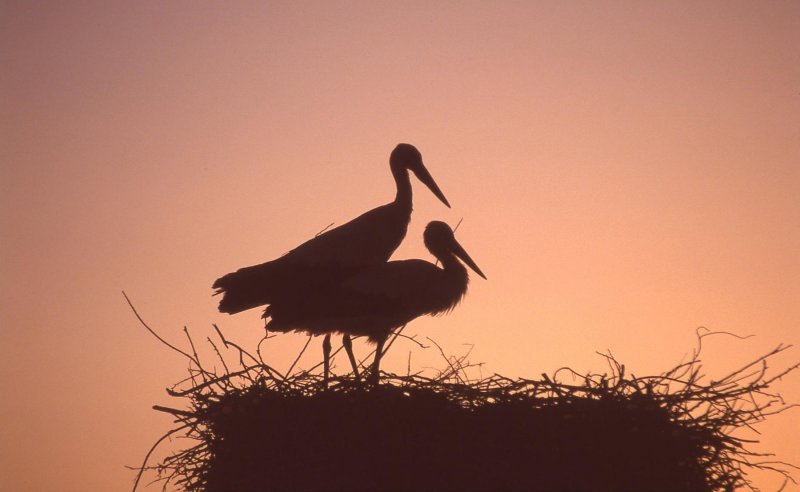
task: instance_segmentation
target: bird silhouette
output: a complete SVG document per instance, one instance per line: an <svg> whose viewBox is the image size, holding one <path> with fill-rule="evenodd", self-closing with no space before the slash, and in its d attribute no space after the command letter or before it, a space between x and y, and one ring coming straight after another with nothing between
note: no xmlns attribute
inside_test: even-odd
<svg viewBox="0 0 800 492"><path fill-rule="evenodd" d="M422 315L433 315L448 312L457 306L466 293L468 284L468 272L459 259L484 279L487 278L456 239L451 228L445 222L433 221L428 224L424 233L424 244L434 257L441 262L442 268L421 259L393 261L376 265L341 281L284 301L271 304L265 314L272 318L267 324L268 330L277 332L302 331L312 334L339 332L344 334L366 336L377 345L370 376L372 382L377 382L384 344L393 330Z"/></svg>
<svg viewBox="0 0 800 492"><path fill-rule="evenodd" d="M390 168L396 184L396 196L392 202L375 208L340 226L325 232L305 242L277 259L257 265L246 267L220 277L214 283L215 294L224 294L218 306L220 312L232 314L256 307L301 297L307 292L321 289L367 269L387 262L406 234L412 210L412 191L409 170L423 183L449 208L449 203L423 163L421 154L413 145L402 143L397 145L390 155ZM329 375L330 333L325 333L323 348L325 382ZM358 371L350 338L344 330L343 344L357 377Z"/></svg>

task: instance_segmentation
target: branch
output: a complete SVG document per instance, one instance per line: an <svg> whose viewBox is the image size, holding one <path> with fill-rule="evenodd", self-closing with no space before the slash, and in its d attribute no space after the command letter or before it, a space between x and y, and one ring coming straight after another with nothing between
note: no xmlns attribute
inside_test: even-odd
<svg viewBox="0 0 800 492"><path fill-rule="evenodd" d="M142 318L139 314L130 300L124 291L121 291L131 309L141 324L155 337L161 342L165 345L187 358L191 361L195 361L194 360L191 355L179 349L171 344L165 340L160 336L151 328L147 324Z"/></svg>
<svg viewBox="0 0 800 492"><path fill-rule="evenodd" d="M186 424L169 431L156 441L156 442L150 449L146 455L143 461L142 465L139 469L132 491L135 492L137 488L141 478L146 468L148 459L154 451L158 445L171 435L190 426Z"/></svg>

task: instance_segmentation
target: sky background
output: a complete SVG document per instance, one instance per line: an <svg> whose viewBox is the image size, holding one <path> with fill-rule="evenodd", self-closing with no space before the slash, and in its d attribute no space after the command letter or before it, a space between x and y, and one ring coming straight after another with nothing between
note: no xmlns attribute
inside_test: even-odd
<svg viewBox="0 0 800 492"><path fill-rule="evenodd" d="M668 370L693 350L697 326L755 336L746 342L718 336L706 342L703 357L708 375L721 375L783 343L799 344L800 312L800 2L700 2L20 2L0 1L0 318L0 490L129 491L135 475L123 465L139 465L151 444L172 425L170 416L150 410L153 404L179 406L163 390L184 377L187 364L141 328L120 294L124 288L146 320L166 339L182 345L184 325L202 342L216 321L229 337L251 348L263 333L257 309L233 316L218 314L210 286L222 273L277 257L332 223L340 224L395 197L387 156L399 141L415 144L453 208L448 210L416 180L413 222L395 258L430 258L422 245L421 233L428 220L463 221L456 235L489 279L473 278L466 301L447 317L417 319L405 332L434 338L449 354L461 354L474 344L470 360L484 363L483 372L534 378L567 365L580 372L606 370L596 351L609 350L637 376ZM754 449L800 465L800 414L797 410L769 418ZM410 351L414 367L443 366L439 353L399 342L384 360L383 369L404 371ZM300 334L272 338L263 349L272 365L285 371L307 339ZM789 401L800 402L800 375L794 374L775 386ZM770 365L777 370L800 360L796 347ZM777 490L782 478L758 473L755 485ZM300 364L310 366L322 357L318 338ZM335 370L345 372L348 361L338 358Z"/></svg>

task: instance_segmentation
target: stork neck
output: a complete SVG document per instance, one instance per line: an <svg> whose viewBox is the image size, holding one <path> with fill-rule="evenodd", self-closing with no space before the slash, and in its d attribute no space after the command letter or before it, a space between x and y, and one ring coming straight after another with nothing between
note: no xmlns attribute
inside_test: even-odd
<svg viewBox="0 0 800 492"><path fill-rule="evenodd" d="M448 274L460 277L462 276L466 276L466 269L453 253L448 252L444 254L435 255L438 260L442 263L443 270Z"/></svg>
<svg viewBox="0 0 800 492"><path fill-rule="evenodd" d="M410 212L412 209L412 191L408 168L392 165L392 171L396 184L397 191L396 192L395 202Z"/></svg>

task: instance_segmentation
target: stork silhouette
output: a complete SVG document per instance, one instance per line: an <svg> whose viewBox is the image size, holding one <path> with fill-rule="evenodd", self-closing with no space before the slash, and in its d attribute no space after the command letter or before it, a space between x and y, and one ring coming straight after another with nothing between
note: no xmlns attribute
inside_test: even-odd
<svg viewBox="0 0 800 492"><path fill-rule="evenodd" d="M451 228L445 222L433 221L428 224L424 233L424 243L433 256L442 263L442 268L421 259L393 261L376 265L339 282L306 294L271 304L264 313L272 318L267 325L269 330L278 332L303 331L313 335L340 331L345 335L365 335L377 345L370 375L371 382L377 383L384 344L393 330L422 315L434 315L452 310L466 294L469 279L467 271L459 259L484 279L483 273L456 239Z"/></svg>
<svg viewBox="0 0 800 492"><path fill-rule="evenodd" d="M277 259L257 265L242 268L217 279L212 286L216 294L224 294L218 306L220 312L233 314L256 307L300 298L308 292L318 290L388 261L405 236L412 211L412 191L409 170L449 208L449 203L423 163L421 154L413 145L402 143L397 145L390 155L390 168L396 184L396 196L392 202L373 209L346 223L305 242ZM324 377L327 382L330 369L330 332L323 339ZM350 336L344 331L343 344L357 377L358 367L353 354ZM267 308L265 317L269 316Z"/></svg>

